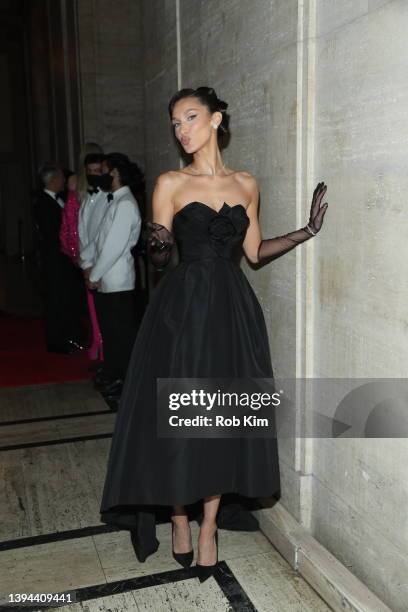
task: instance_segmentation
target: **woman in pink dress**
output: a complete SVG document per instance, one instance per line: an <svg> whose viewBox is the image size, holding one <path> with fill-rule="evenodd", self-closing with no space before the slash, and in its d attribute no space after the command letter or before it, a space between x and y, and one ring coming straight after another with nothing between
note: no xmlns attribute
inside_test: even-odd
<svg viewBox="0 0 408 612"><path fill-rule="evenodd" d="M79 248L78 222L81 203L76 190L77 182L76 176L72 175L68 180L68 196L63 210L60 231L60 243L62 252L66 255L78 266ZM93 296L91 291L87 288L87 300L92 330L92 343L88 351L88 355L90 359L94 360L103 358L102 347L102 338L99 327L95 309Z"/></svg>

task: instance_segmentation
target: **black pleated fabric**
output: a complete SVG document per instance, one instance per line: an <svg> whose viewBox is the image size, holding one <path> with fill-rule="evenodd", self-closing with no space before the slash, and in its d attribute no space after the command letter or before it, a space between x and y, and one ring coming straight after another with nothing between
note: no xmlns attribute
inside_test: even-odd
<svg viewBox="0 0 408 612"><path fill-rule="evenodd" d="M242 205L229 206L225 203L219 212L200 202L191 202L174 216L173 229L180 253L180 263L166 273L153 292L135 342L114 430L101 506L101 520L134 529L138 519L125 521L135 510L151 512L151 507L178 504L191 504L204 497L221 493L233 493L249 498L276 495L280 488L280 479L277 440L264 438L180 439L158 438L156 434L156 377L183 377L249 377L272 378L273 374L266 327L261 306L244 273L236 262L249 222L245 209ZM154 549L151 522L141 546L146 550ZM243 528L249 523L243 518Z"/></svg>

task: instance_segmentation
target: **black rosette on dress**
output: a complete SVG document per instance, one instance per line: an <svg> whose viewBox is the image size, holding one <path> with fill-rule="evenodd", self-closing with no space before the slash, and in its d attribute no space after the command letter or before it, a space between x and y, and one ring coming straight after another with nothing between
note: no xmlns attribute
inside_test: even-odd
<svg viewBox="0 0 408 612"><path fill-rule="evenodd" d="M221 209L217 215L209 221L207 230L210 240L210 244L220 257L228 257L230 249L229 247L231 238L238 233L236 228L229 216L222 214L223 210Z"/></svg>

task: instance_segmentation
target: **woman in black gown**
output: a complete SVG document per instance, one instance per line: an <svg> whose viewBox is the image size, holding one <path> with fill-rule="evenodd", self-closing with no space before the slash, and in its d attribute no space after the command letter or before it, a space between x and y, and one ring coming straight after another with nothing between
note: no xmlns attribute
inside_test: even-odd
<svg viewBox="0 0 408 612"><path fill-rule="evenodd" d="M162 505L172 507L173 555L184 567L191 564L193 554L190 529L186 506L203 499L203 515L198 542L197 572L201 581L205 579L215 570L217 558L216 532L221 495L231 493L251 498L271 496L280 488L277 438L160 438L156 432L156 378L164 378L273 377L266 326L260 305L245 275L235 260L236 252L242 249L251 263L272 260L312 237L321 229L327 203L320 205L327 188L322 182L315 187L308 225L283 236L262 240L258 220L258 189L256 181L249 172L232 170L223 164L218 138L228 130L227 104L219 99L212 88L202 87L197 89L182 89L174 95L169 104L169 112L175 135L185 152L193 156L192 163L180 170L166 172L157 179L152 198L153 222L149 224L149 248L151 260L158 269L164 269L169 261L173 245L177 242L180 258L179 264L167 272L153 291L135 342L114 430L101 508L101 520L131 530L136 553L141 562L156 550L159 544L155 536L155 510Z"/></svg>

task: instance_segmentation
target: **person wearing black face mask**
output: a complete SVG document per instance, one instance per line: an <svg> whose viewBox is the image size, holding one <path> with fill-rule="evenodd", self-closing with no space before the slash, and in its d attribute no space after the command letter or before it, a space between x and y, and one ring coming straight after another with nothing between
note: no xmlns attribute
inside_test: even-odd
<svg viewBox="0 0 408 612"><path fill-rule="evenodd" d="M90 195L96 194L101 185L101 177L100 175L92 174L87 174L86 176L89 189L87 190Z"/></svg>
<svg viewBox="0 0 408 612"><path fill-rule="evenodd" d="M111 172L104 172L99 178L99 185L101 189L105 192L111 192L112 190L113 179L114 177L109 173Z"/></svg>
<svg viewBox="0 0 408 612"><path fill-rule="evenodd" d="M102 163L106 157L103 154L91 153L86 156L84 161L87 183L87 192L82 202L79 217L78 231L79 235L80 265L83 270L87 270L90 266L93 255L93 242L97 234L100 223L105 213L107 204L106 195L101 189L102 169Z"/></svg>

